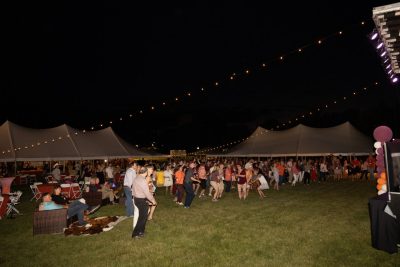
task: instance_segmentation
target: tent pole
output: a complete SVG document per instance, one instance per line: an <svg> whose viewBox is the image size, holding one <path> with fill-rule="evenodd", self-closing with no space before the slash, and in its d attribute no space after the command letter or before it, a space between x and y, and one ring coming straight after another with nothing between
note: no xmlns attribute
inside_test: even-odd
<svg viewBox="0 0 400 267"><path fill-rule="evenodd" d="M82 165L82 160L80 160L80 165L79 172L80 170L79 176L83 178L85 177L82 177L83 172Z"/></svg>

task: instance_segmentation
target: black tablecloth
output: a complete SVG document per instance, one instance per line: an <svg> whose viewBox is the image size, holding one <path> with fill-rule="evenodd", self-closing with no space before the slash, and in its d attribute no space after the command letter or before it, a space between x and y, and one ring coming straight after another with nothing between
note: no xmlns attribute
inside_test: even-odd
<svg viewBox="0 0 400 267"><path fill-rule="evenodd" d="M388 203L384 200L376 198L370 198L369 201L369 211L371 226L371 232L372 246L377 249L385 251L389 253L394 253L398 252L397 244L400 244L400 225L399 218L395 219L383 211Z"/></svg>

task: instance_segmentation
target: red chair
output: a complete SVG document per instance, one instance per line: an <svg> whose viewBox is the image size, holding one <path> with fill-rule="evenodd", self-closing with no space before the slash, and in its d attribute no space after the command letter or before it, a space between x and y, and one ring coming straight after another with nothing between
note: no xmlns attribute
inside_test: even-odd
<svg viewBox="0 0 400 267"><path fill-rule="evenodd" d="M46 193L48 193L52 194L54 190L54 185L50 184L39 184L41 185L37 185L37 188L40 194L40 198L41 197Z"/></svg>
<svg viewBox="0 0 400 267"><path fill-rule="evenodd" d="M72 194L71 193L71 184L62 184L60 185L61 187L61 194L65 196L66 198L70 199Z"/></svg>
<svg viewBox="0 0 400 267"><path fill-rule="evenodd" d="M4 218L4 217L6 214L8 206L9 199L9 195L7 194L3 195L2 194L3 199L1 203L0 201L0 219Z"/></svg>

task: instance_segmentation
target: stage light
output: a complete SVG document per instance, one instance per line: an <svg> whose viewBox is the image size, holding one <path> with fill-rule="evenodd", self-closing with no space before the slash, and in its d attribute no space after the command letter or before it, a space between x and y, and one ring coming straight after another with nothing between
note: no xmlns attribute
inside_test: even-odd
<svg viewBox="0 0 400 267"><path fill-rule="evenodd" d="M390 77L391 80L394 76L394 74L391 74Z"/></svg>
<svg viewBox="0 0 400 267"><path fill-rule="evenodd" d="M387 69L389 69L391 65L387 65L386 68Z"/></svg>
<svg viewBox="0 0 400 267"><path fill-rule="evenodd" d="M388 72L388 74L391 74L393 70L391 68Z"/></svg>
<svg viewBox="0 0 400 267"><path fill-rule="evenodd" d="M385 63L390 59L388 58L383 62Z"/></svg>
<svg viewBox="0 0 400 267"><path fill-rule="evenodd" d="M379 49L383 46L383 42L381 42L381 44L380 42L376 48Z"/></svg>
<svg viewBox="0 0 400 267"><path fill-rule="evenodd" d="M380 56L383 57L386 55L386 51L383 52L383 54L382 52Z"/></svg>
<svg viewBox="0 0 400 267"><path fill-rule="evenodd" d="M398 81L398 78L396 77L392 79L392 82L395 83Z"/></svg>
<svg viewBox="0 0 400 267"><path fill-rule="evenodd" d="M371 36L371 40L375 40L377 38L378 34L379 33L375 33Z"/></svg>

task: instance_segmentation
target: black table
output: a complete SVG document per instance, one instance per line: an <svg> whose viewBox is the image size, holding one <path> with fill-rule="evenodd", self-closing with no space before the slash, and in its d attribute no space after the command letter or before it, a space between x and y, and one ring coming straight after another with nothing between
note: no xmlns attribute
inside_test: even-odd
<svg viewBox="0 0 400 267"><path fill-rule="evenodd" d="M398 252L397 244L400 244L400 218L395 219L383 211L387 205L387 201L378 197L369 199L369 211L371 227L371 234L372 246L377 249L385 251L389 253L394 253Z"/></svg>

